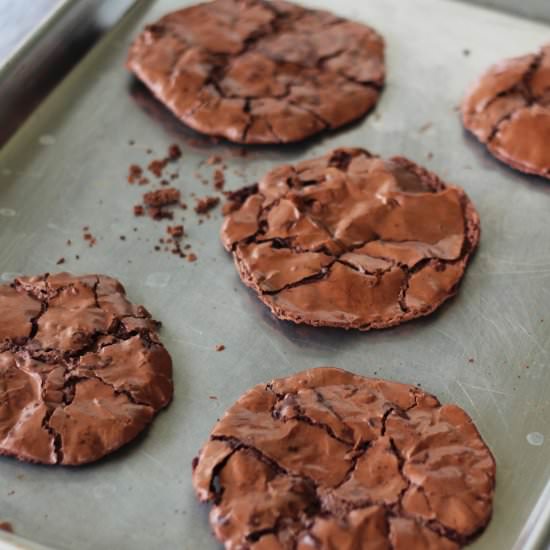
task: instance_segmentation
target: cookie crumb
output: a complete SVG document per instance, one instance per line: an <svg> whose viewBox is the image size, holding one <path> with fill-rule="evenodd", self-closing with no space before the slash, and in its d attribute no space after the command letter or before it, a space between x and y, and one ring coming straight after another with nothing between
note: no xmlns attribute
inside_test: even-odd
<svg viewBox="0 0 550 550"><path fill-rule="evenodd" d="M225 345L221 344L217 344L215 348L216 352L220 352L225 350Z"/></svg>
<svg viewBox="0 0 550 550"><path fill-rule="evenodd" d="M191 253L187 255L187 260L190 262L195 262L198 258L196 254L195 253Z"/></svg>
<svg viewBox="0 0 550 550"><path fill-rule="evenodd" d="M142 176L143 171L141 167L139 165L135 164L130 164L127 179L128 183L132 184L137 182Z"/></svg>
<svg viewBox="0 0 550 550"><path fill-rule="evenodd" d="M180 199L181 194L180 191L172 187L168 187L170 188L160 189L143 194L143 201L146 206L161 207L177 203Z"/></svg>
<svg viewBox="0 0 550 550"><path fill-rule="evenodd" d="M184 234L184 229L183 225L175 225L173 226L167 226L167 233L175 238L179 238L183 236Z"/></svg>
<svg viewBox="0 0 550 550"><path fill-rule="evenodd" d="M213 178L214 186L217 190L221 190L224 188L225 182L225 176L222 170L218 169L214 171Z"/></svg>
<svg viewBox="0 0 550 550"><path fill-rule="evenodd" d="M83 235L83 239L88 242L89 246L89 247L93 247L97 243L97 239L89 232L85 232Z"/></svg>
<svg viewBox="0 0 550 550"><path fill-rule="evenodd" d="M173 161L179 159L182 155L182 153L180 147L176 144L171 144L168 150L168 158Z"/></svg>
<svg viewBox="0 0 550 550"><path fill-rule="evenodd" d="M168 162L164 159L155 159L150 162L148 166L148 170L154 174L158 179L162 176L162 172Z"/></svg>
<svg viewBox="0 0 550 550"><path fill-rule="evenodd" d="M13 533L14 532L13 527L11 523L6 521L2 521L4 522L0 522L0 530L2 530L9 533Z"/></svg>
<svg viewBox="0 0 550 550"><path fill-rule="evenodd" d="M137 216L143 216L144 214L144 207L141 205L136 205L133 207L134 215ZM138 230L136 229L138 228L134 228L134 231Z"/></svg>
<svg viewBox="0 0 550 550"><path fill-rule="evenodd" d="M220 201L219 197L207 197L196 199L197 203L194 209L198 214L205 214L207 213L218 205Z"/></svg>

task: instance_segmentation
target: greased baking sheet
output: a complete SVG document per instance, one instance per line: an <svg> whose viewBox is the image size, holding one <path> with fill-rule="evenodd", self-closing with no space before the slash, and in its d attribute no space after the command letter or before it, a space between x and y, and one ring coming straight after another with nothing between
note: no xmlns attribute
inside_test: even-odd
<svg viewBox="0 0 550 550"><path fill-rule="evenodd" d="M194 136L157 105L123 68L127 45L144 24L179 6L192 4L181 0L142 1L75 69L0 152L0 270L3 281L17 274L59 270L57 259L66 258L61 268L79 273L102 272L122 279L133 302L143 303L164 325L161 334L174 360L175 396L172 406L160 414L145 437L100 463L77 469L26 465L9 458L0 459L0 521L10 521L20 537L17 548L32 548L23 539L58 549L205 549L220 548L208 529L207 508L196 503L191 486L191 460L224 410L252 385L314 366L335 365L359 373L419 384L445 402L456 402L470 413L496 457L498 470L493 521L471 549L544 548L550 502L547 486L550 470L550 247L549 242L550 182L511 171L488 155L482 146L462 130L456 108L469 83L490 64L502 58L535 50L550 37L550 27L449 0L317 0L316 5L373 25L387 39L387 87L375 112L358 124L293 147L255 147L247 158L234 155L235 147L189 141ZM213 194L194 174L198 169L208 178L213 168L200 165L212 154L224 155L228 190L254 181L274 165L320 155L336 146L360 146L385 156L402 154L430 168L449 181L463 186L478 208L482 223L482 241L457 297L431 317L388 330L363 333L304 327L276 321L240 282L231 261L218 242L220 211L200 226L194 212L186 211L184 224L199 261L192 263L152 249L167 224L133 216L132 207L147 188L126 184L128 165L160 157L173 141L183 148L177 184L190 204L192 194ZM83 225L99 240L91 249L83 239ZM0 548L4 541L16 539L0 533ZM221 342L227 347L222 353L214 350Z"/></svg>

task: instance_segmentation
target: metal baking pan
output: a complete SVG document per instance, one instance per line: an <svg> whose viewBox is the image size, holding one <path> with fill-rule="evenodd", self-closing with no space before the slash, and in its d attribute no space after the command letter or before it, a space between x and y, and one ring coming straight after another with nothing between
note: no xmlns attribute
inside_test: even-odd
<svg viewBox="0 0 550 550"><path fill-rule="evenodd" d="M550 365L550 252L548 248L549 182L508 170L462 130L456 108L468 84L490 64L502 58L535 50L549 37L549 26L450 0L339 0L316 0L316 5L374 25L387 39L388 84L375 113L351 127L293 147L255 147L247 157L233 155L234 147L190 140L194 136L165 111L123 69L127 46L144 24L189 1L161 0L140 3L95 47L19 129L0 152L0 271L3 281L18 273L57 271L56 260L65 256L64 269L80 273L104 272L122 279L132 300L144 304L165 324L161 334L174 359L176 394L173 404L157 418L149 432L129 447L96 464L78 469L26 465L11 459L0 459L0 521L11 521L18 537L0 533L0 548L36 548L33 543L56 549L219 549L208 527L207 508L196 503L190 483L190 463L216 420L239 395L254 384L314 366L333 364L359 373L419 384L446 402L456 402L470 413L498 460L498 477L493 521L471 549L543 549L550 524ZM181 144L180 179L175 181L186 197L213 193L193 175L198 170L208 177L212 168L203 164L213 153L225 156L227 189L252 182L273 165L322 154L335 146L361 146L385 156L402 154L433 169L445 179L463 186L478 208L482 222L482 241L458 296L431 317L388 330L366 333L303 327L275 321L239 281L231 261L218 243L219 213L199 226L194 213L186 213L185 227L199 259L195 264L153 249L165 225L131 214L145 187L129 186L125 179L130 162L145 163L175 142ZM92 249L82 238L82 226L87 225L99 242ZM227 350L214 352L220 342Z"/></svg>

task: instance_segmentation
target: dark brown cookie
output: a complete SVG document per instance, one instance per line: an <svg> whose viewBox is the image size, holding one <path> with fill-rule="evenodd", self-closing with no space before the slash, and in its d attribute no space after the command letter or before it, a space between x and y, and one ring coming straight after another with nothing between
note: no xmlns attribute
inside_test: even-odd
<svg viewBox="0 0 550 550"><path fill-rule="evenodd" d="M258 0L215 0L171 13L146 28L130 48L127 65L178 118L197 131L241 143L283 143L301 140L328 128L337 128L363 116L375 105L384 82L384 44L382 38L368 26L337 17L327 12L306 9L287 2Z"/></svg>
<svg viewBox="0 0 550 550"><path fill-rule="evenodd" d="M430 313L456 292L468 261L479 240L479 218L471 202L460 188L446 185L433 174L401 157L385 161L361 149L339 149L321 158L276 168L265 176L259 184L231 194L226 209L227 217L222 228L222 239L225 247L232 252L243 282L256 291L259 297L278 318L314 325L361 329L384 328Z"/></svg>
<svg viewBox="0 0 550 550"><path fill-rule="evenodd" d="M437 399L413 386L362 377L336 368L318 368L252 388L235 403L215 426L209 440L194 461L193 482L198 498L213 505L209 518L215 534L228 548L263 550L355 550L378 549L408 550L419 549L447 550L456 549L474 539L490 521L495 480L495 461L468 415L456 405L440 405Z"/></svg>
<svg viewBox="0 0 550 550"><path fill-rule="evenodd" d="M124 288L117 280L103 275L74 276L67 273L17 278L11 285L0 285L0 455L10 455L22 460L50 464L78 465L94 461L112 452L133 439L150 423L157 412L170 402L173 390L171 358L157 338L157 324L142 306L134 306L127 300Z"/></svg>
<svg viewBox="0 0 550 550"><path fill-rule="evenodd" d="M462 103L462 115L464 126L486 145L494 156L517 170L550 178L550 45L546 45L539 53L506 60L491 67L472 88Z"/></svg>

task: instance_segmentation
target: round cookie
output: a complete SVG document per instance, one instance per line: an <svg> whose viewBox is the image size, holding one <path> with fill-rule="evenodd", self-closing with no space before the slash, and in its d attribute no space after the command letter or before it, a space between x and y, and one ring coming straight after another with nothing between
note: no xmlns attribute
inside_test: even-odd
<svg viewBox="0 0 550 550"><path fill-rule="evenodd" d="M444 184L437 176L401 157L383 160L362 149L338 149L320 158L274 169L255 185L230 194L221 235L224 246L231 251L243 282L252 288L278 318L318 326L330 326L365 330L388 327L432 312L456 292L470 257L479 242L479 218L472 204L461 188Z"/></svg>
<svg viewBox="0 0 550 550"><path fill-rule="evenodd" d="M490 68L471 89L462 104L462 117L464 126L486 145L493 155L510 166L520 171L550 178L550 85L550 44L537 53L503 61Z"/></svg>
<svg viewBox="0 0 550 550"><path fill-rule="evenodd" d="M0 285L0 386L0 455L8 455L27 461L48 464L79 465L98 460L132 440L149 425L156 413L170 402L173 391L171 358L157 337L158 324L143 307L133 305L127 300L123 286L115 279L102 275L73 276L67 273L17 278L12 284Z"/></svg>
<svg viewBox="0 0 550 550"><path fill-rule="evenodd" d="M215 0L170 13L146 28L136 39L129 52L127 66L183 122L197 131L239 143L283 143L299 141L327 129L338 128L365 115L376 103L384 82L384 41L371 27L338 17L327 12L307 9L284 1L244 0Z"/></svg>
<svg viewBox="0 0 550 550"><path fill-rule="evenodd" d="M235 403L215 426L209 440L193 462L193 484L199 500L211 503L210 521L216 536L226 547L255 550L360 550L375 549L412 550L416 549L451 550L466 544L480 534L490 520L495 482L495 461L469 416L458 406L440 404L436 398L413 386L359 376L336 368L317 368L253 387Z"/></svg>

